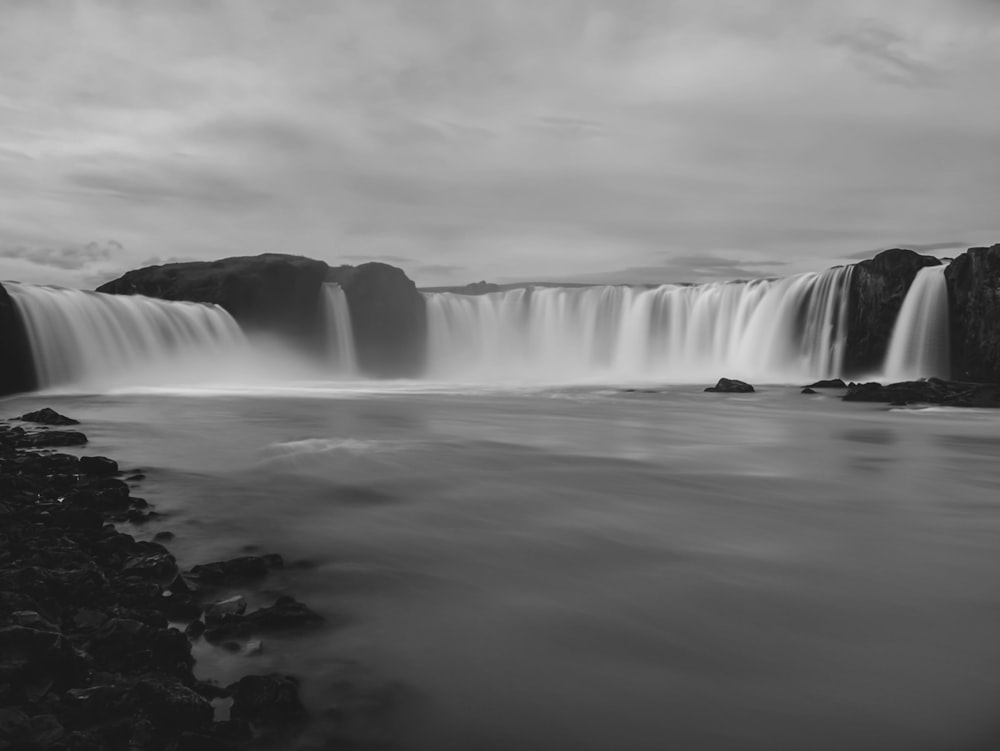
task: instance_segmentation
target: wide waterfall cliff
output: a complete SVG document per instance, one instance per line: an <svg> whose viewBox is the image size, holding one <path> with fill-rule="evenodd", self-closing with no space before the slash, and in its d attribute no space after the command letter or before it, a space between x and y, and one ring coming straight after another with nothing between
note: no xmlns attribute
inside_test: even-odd
<svg viewBox="0 0 1000 751"><path fill-rule="evenodd" d="M104 386L139 372L194 370L210 377L212 363L243 350L245 345L244 335L232 317L218 306L184 302L170 302L142 296L127 297L69 289L6 282L6 288L16 306L25 327L39 386L43 388L76 385Z"/></svg>
<svg viewBox="0 0 1000 751"><path fill-rule="evenodd" d="M429 373L432 377L489 381L508 380L533 382L606 379L687 382L711 380L724 373L774 381L791 381L840 375L846 334L846 301L852 268L847 267L775 280L707 284L695 286L664 285L651 288L611 286L512 289L475 296L429 292Z"/></svg>
<svg viewBox="0 0 1000 751"><path fill-rule="evenodd" d="M777 279L700 284L560 286L530 285L505 288L483 284L453 290L420 292L401 269L377 263L335 267L311 259L277 254L151 267L130 272L100 288L105 294L7 282L0 286L0 394L68 384L98 389L140 373L157 373L163 381L183 377L349 379L401 377L484 384L599 382L710 383L723 376L775 383L793 383L830 377L911 379L938 375L1000 383L1000 246L971 249L947 265L909 250L892 249L856 265ZM292 361L306 362L309 372L285 366Z"/></svg>

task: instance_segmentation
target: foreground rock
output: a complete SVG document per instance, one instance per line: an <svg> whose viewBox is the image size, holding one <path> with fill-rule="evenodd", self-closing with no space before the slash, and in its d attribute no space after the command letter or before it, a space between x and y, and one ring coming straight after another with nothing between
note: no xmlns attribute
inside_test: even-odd
<svg viewBox="0 0 1000 751"><path fill-rule="evenodd" d="M1000 408L1000 384L977 384L932 378L925 380L902 382L885 385L875 382L849 385L847 393L841 398L845 401L887 403L894 406L904 406L910 404L935 404L956 407L971 407Z"/></svg>
<svg viewBox="0 0 1000 751"><path fill-rule="evenodd" d="M51 408L43 408L43 409L27 413L18 418L19 420L48 425L58 425L60 426L80 424L78 420L62 415Z"/></svg>
<svg viewBox="0 0 1000 751"><path fill-rule="evenodd" d="M69 751L121 751L244 748L260 739L273 740L305 716L296 680L288 676L247 676L226 688L196 680L190 639L169 623L198 619L207 603L180 573L173 556L160 543L137 541L108 523L145 511L145 502L130 495L128 485L115 477L119 469L112 459L35 451L39 435L47 436L45 445L56 446L60 436L73 445L81 434L0 424L0 749L63 749ZM225 624L240 633L315 626L324 619L294 598L282 597L274 605L244 616L245 600L215 604L216 627ZM231 575L267 575L280 556L261 556L207 564L203 569L209 579L231 583ZM232 696L231 719L216 722L211 700Z"/></svg>
<svg viewBox="0 0 1000 751"><path fill-rule="evenodd" d="M755 391L754 387L748 383L735 379L721 378L715 386L704 389L705 392L732 393L751 393Z"/></svg>

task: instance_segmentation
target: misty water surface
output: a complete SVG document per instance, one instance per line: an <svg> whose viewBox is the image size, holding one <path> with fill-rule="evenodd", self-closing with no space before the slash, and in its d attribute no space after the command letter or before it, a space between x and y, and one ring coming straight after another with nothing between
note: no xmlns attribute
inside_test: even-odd
<svg viewBox="0 0 1000 751"><path fill-rule="evenodd" d="M1000 735L1000 467L1000 414L982 411L888 410L772 386L752 395L710 395L690 386L659 394L627 394L594 388L491 392L401 391L165 392L7 399L7 415L47 404L84 421L90 447L149 474L137 491L168 516L137 534L169 529L182 566L241 553L246 545L313 562L316 568L286 571L268 586L292 592L330 617L331 626L305 637L265 639L265 654L253 660L199 647L201 675L223 679L270 668L298 673L322 735L343 700L342 681L381 691L382 700L352 721L351 732L408 749L828 749L987 749Z"/></svg>

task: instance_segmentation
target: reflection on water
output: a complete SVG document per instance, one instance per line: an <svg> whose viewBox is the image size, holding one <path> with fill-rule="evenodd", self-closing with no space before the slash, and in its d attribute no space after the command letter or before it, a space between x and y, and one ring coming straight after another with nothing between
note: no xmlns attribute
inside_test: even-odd
<svg viewBox="0 0 1000 751"><path fill-rule="evenodd" d="M796 390L774 388L736 399L689 389L642 395L580 389L508 394L351 394L350 398L217 394L206 396L159 394L48 398L43 402L83 420L94 450L147 470L150 478L139 491L169 514L159 526L176 532L175 551L188 564L258 546L315 564L286 572L274 582L346 623L313 636L270 640L260 663L205 650L202 666L224 676L269 667L304 674L307 698L319 717L338 701L340 680L405 683L369 720L374 738L390 737L402 749L805 749L987 749L1000 738L1000 587L1000 470L995 462L1000 413L894 409L799 397ZM43 405L41 399L7 400L8 415Z"/></svg>

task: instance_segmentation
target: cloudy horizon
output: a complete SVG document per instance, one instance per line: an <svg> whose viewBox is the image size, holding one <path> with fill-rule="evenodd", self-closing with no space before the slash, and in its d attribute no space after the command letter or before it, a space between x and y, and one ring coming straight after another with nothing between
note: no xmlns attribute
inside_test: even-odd
<svg viewBox="0 0 1000 751"><path fill-rule="evenodd" d="M995 81L1000 69L1000 1L989 0L762 0L758 2L687 0L511 0L384 0L172 2L18 0L0 5L0 123L0 278L88 287L147 263L279 252L307 255L335 264L380 260L402 266L420 286L458 285L476 281L676 282L783 275L850 262L888 247L906 246L946 256L972 245L999 242L1000 110Z"/></svg>

